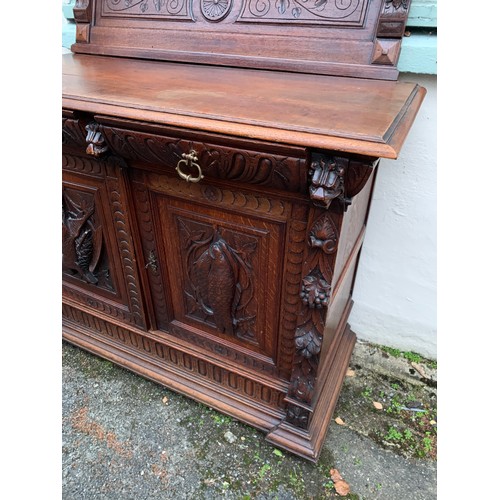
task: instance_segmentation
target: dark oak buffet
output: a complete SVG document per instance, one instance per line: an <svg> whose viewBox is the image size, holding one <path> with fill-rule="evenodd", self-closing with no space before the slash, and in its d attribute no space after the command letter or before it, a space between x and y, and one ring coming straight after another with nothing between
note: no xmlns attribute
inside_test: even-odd
<svg viewBox="0 0 500 500"><path fill-rule="evenodd" d="M397 158L426 91L417 85L399 82L396 66L410 0L81 0L76 2L77 38L70 54L63 56L63 202L62 213L63 281L63 337L68 341L264 431L268 442L305 458L317 460L356 340L347 321L352 305L352 290L379 158Z"/></svg>

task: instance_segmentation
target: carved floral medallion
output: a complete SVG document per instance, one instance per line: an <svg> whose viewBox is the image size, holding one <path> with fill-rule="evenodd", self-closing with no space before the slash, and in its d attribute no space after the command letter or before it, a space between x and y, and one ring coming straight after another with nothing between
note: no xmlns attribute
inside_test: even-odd
<svg viewBox="0 0 500 500"><path fill-rule="evenodd" d="M204 17L210 21L219 21L225 18L230 11L232 7L232 0L200 0L201 10Z"/></svg>

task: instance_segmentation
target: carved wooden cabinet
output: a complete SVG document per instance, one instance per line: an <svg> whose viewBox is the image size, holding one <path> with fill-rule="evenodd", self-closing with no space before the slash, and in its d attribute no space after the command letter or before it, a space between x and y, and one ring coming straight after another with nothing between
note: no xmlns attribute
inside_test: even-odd
<svg viewBox="0 0 500 500"><path fill-rule="evenodd" d="M406 0L337 0L276 2L248 0L210 2L206 0L148 1L97 0L76 2L77 42L63 61L63 194L62 199L63 335L66 340L263 430L269 442L313 461L318 457L356 339L347 324L355 275L379 157L396 158L426 91L417 85L398 82L395 65L409 5Z"/></svg>

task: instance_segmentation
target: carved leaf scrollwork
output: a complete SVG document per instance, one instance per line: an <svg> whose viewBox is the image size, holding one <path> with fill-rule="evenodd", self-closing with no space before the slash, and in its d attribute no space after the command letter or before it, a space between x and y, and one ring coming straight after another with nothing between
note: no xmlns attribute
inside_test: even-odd
<svg viewBox="0 0 500 500"><path fill-rule="evenodd" d="M184 18L189 16L188 0L105 0L103 11L104 14L122 13L123 12L129 15L152 15L164 17L179 17Z"/></svg>
<svg viewBox="0 0 500 500"><path fill-rule="evenodd" d="M247 0L243 6L242 13L239 18L246 21L253 19L270 22L273 20L291 21L296 20L337 23L341 24L344 21L352 23L360 22L367 2L359 0Z"/></svg>
<svg viewBox="0 0 500 500"><path fill-rule="evenodd" d="M309 235L309 244L314 248L320 248L325 254L332 254L337 250L338 240L338 231L332 218L329 214L325 213L317 219L312 228Z"/></svg>

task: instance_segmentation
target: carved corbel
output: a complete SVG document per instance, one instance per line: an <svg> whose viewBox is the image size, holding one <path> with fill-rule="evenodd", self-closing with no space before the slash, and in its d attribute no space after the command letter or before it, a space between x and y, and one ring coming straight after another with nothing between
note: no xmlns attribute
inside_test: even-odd
<svg viewBox="0 0 500 500"><path fill-rule="evenodd" d="M314 154L309 172L310 180L309 192L311 199L315 205L328 209L334 199L338 199L344 202L344 176L347 170L348 158L332 157L320 154Z"/></svg>
<svg viewBox="0 0 500 500"><path fill-rule="evenodd" d="M87 132L86 141L87 144L86 153L92 156L96 157L100 157L104 155L108 150L108 146L101 130L101 125L94 122L90 122L85 128Z"/></svg>
<svg viewBox="0 0 500 500"><path fill-rule="evenodd" d="M309 171L309 191L312 202L317 206L328 209L334 200L338 200L345 210L351 205L353 197L361 191L370 177L379 159L375 158L361 159L355 157L351 158L314 153ZM309 242L314 246L320 244L314 240ZM326 224L326 221L322 221L321 224ZM318 231L318 227L312 231Z"/></svg>
<svg viewBox="0 0 500 500"><path fill-rule="evenodd" d="M377 30L377 38L402 38L404 34L405 28L410 6L411 0L383 0L381 8L381 13L379 17L379 22Z"/></svg>

